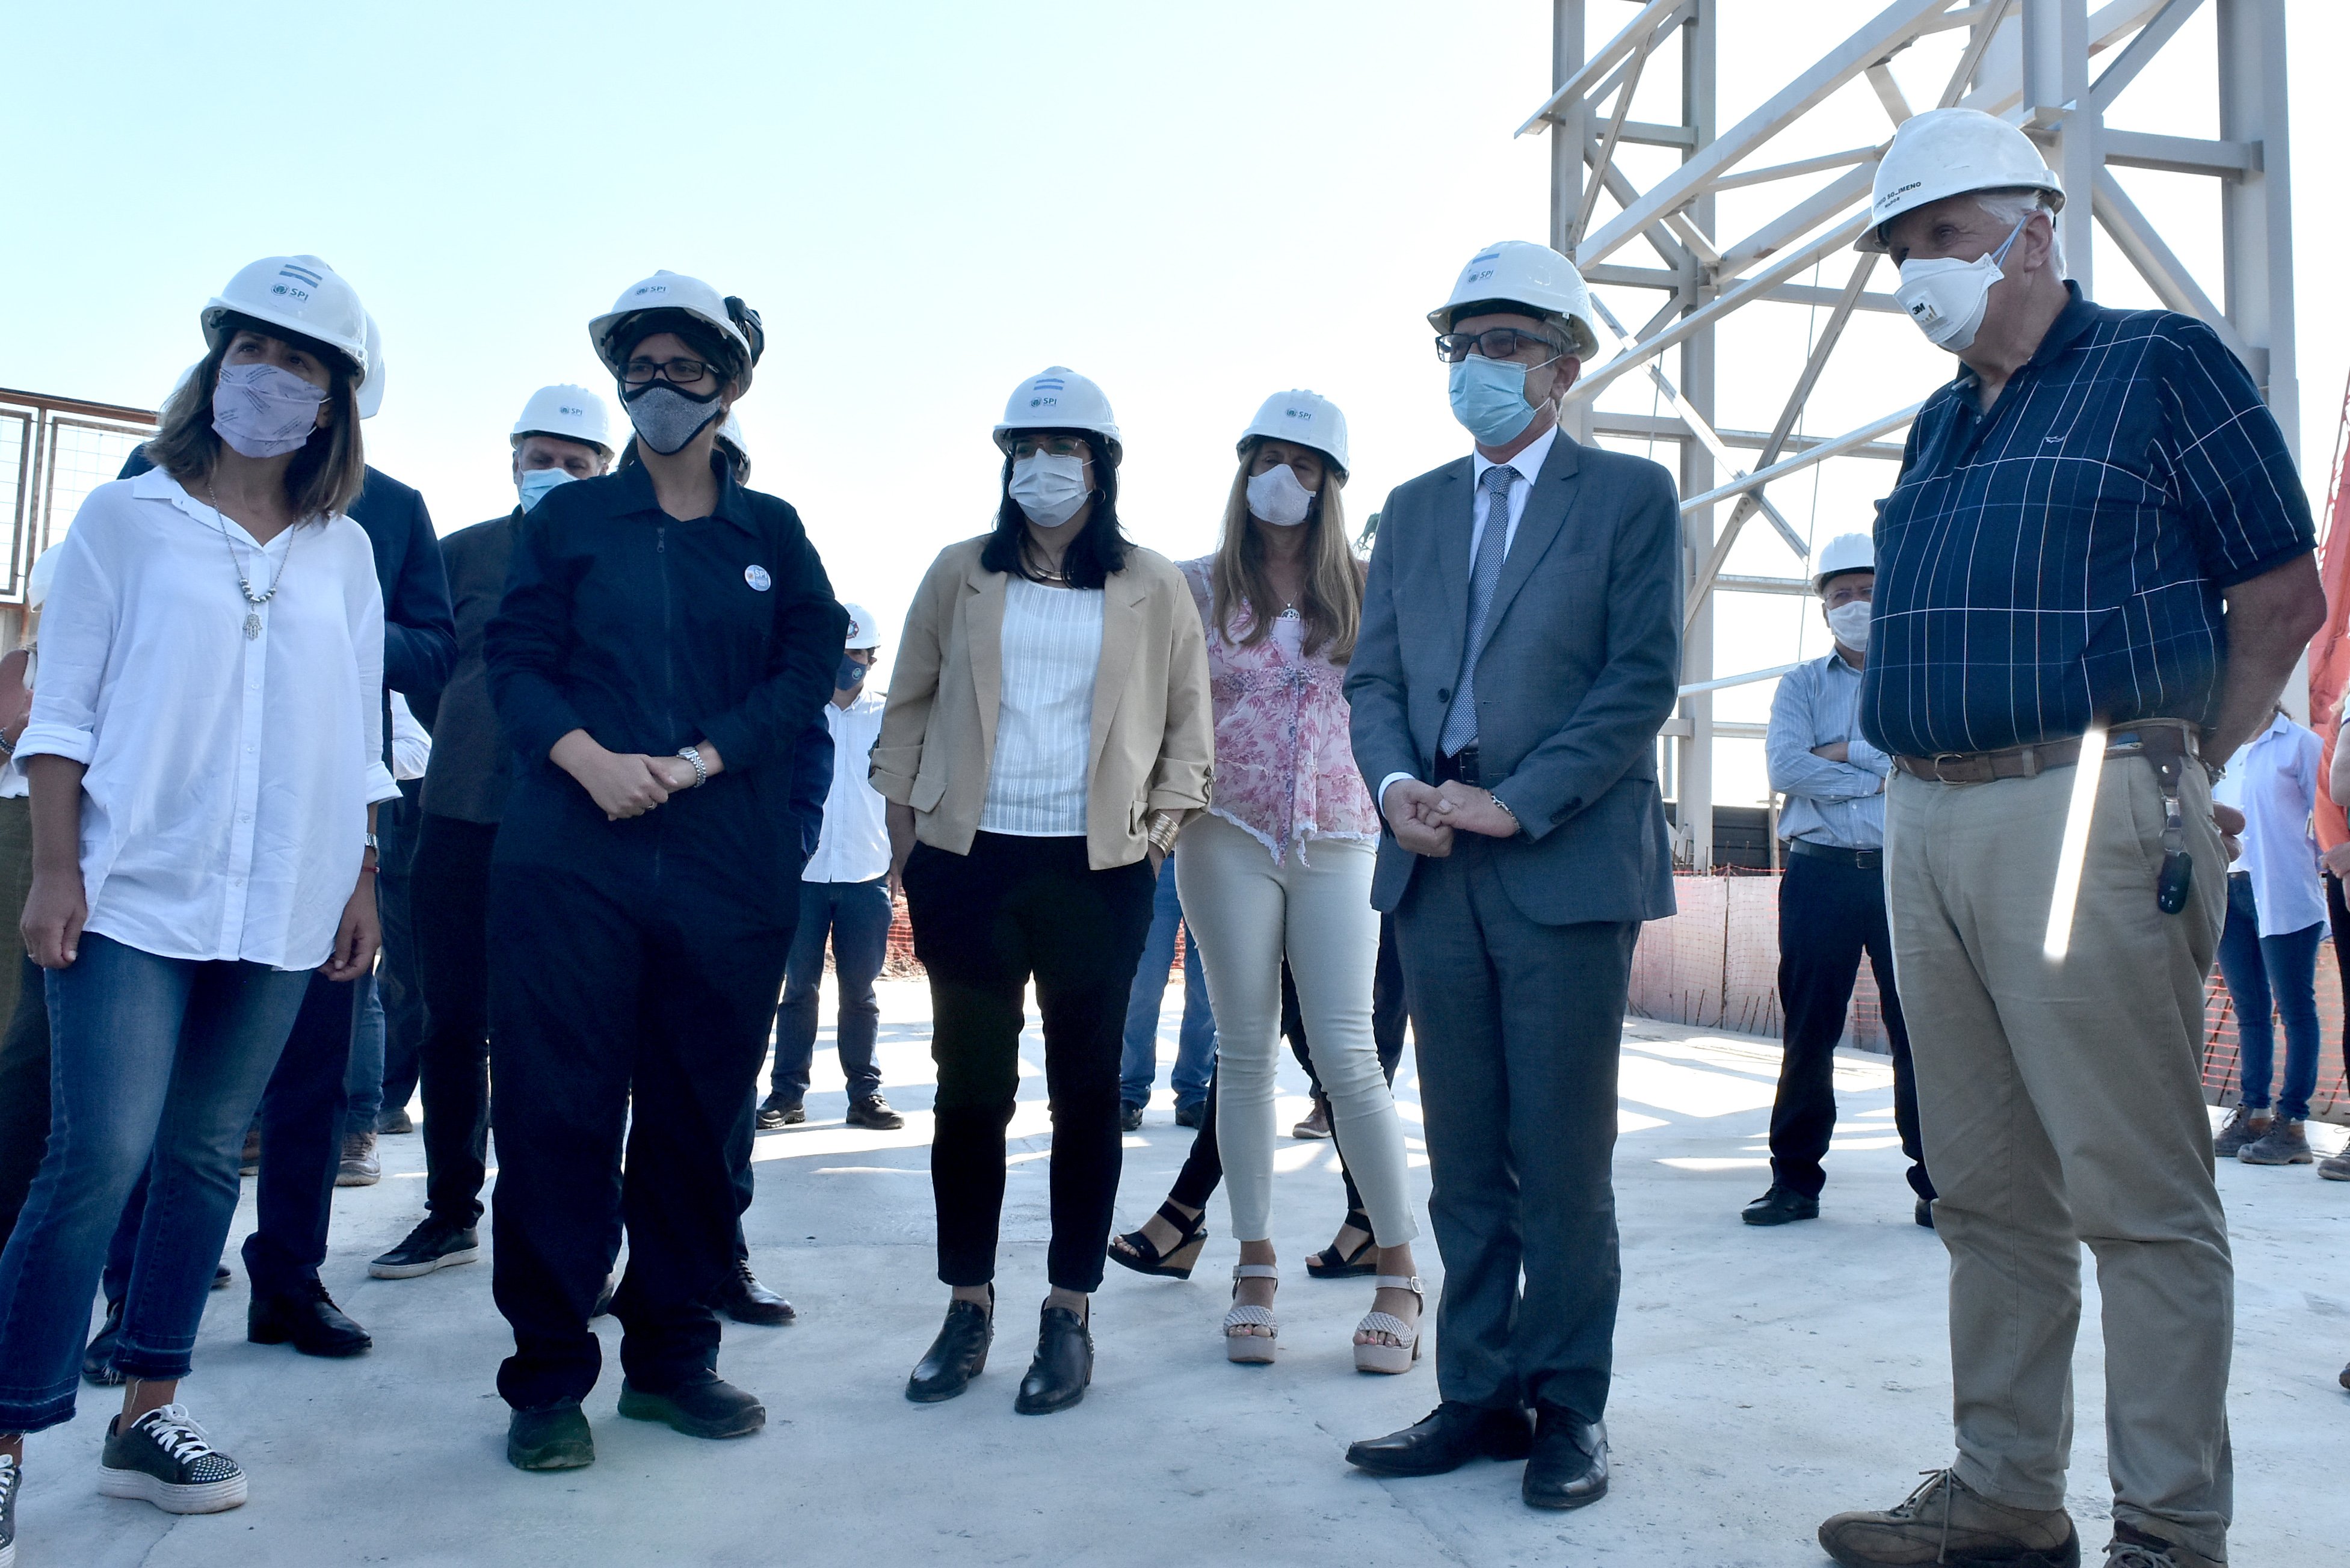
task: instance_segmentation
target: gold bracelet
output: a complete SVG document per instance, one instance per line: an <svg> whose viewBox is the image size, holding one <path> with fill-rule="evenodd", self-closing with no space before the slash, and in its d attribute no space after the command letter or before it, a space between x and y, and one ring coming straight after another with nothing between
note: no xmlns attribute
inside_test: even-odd
<svg viewBox="0 0 2350 1568"><path fill-rule="evenodd" d="M1150 828L1147 835L1147 842L1163 855L1170 853L1180 829L1180 823L1173 815L1163 811L1154 815Z"/></svg>

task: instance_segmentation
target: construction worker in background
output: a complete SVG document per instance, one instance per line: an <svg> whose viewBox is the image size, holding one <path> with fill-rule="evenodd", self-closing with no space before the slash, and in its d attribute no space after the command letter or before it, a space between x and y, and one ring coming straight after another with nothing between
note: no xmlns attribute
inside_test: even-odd
<svg viewBox="0 0 2350 1568"><path fill-rule="evenodd" d="M593 1463L595 1444L581 1403L598 1381L603 1352L589 1323L624 1226L630 1259L612 1302L622 1325L620 1414L706 1439L748 1436L765 1423L761 1401L716 1375L721 1330L709 1303L738 1263L733 1148L747 1128L797 910L804 825L793 798L794 746L827 699L847 620L795 512L780 499L740 487L713 441L719 421L753 383L757 316L699 279L663 271L631 286L588 327L591 344L617 382L641 461L607 476L558 485L516 524L506 591L484 636L491 694L519 772L500 824L490 875L492 1062L498 1152L494 1293L515 1336L497 1385L511 1408L506 1456L520 1469L565 1469Z"/></svg>
<svg viewBox="0 0 2350 1568"><path fill-rule="evenodd" d="M441 543L454 612L456 655L446 686L425 721L433 739L415 827L410 881L418 979L427 1016L417 1063L427 1168L426 1215L395 1248L372 1260L368 1272L378 1279L406 1279L477 1260L489 1111L488 937L487 896L491 854L511 782L511 754L498 729L483 655L484 632L504 594L516 526L556 486L605 473L614 458L605 402L577 385L552 385L532 393L510 433L510 464L518 504L508 513L454 533Z"/></svg>
<svg viewBox="0 0 2350 1568"><path fill-rule="evenodd" d="M2067 195L2022 131L1979 110L1944 108L1904 121L1878 166L1862 249L1887 252L1901 270L1897 296L1929 338L1961 362L1911 423L1899 480L1879 510L1872 628L1860 696L1863 733L1896 763L1887 798L1890 924L1911 1037L1937 1229L1950 1255L1949 1314L1958 1455L1894 1507L1826 1520L1820 1543L1846 1568L1961 1561L2074 1563L2079 1537L2064 1509L2082 1244L2095 1252L2103 1303L2107 1454L2114 1491L2107 1568L2206 1568L2223 1563L2233 1498L2226 1407L2234 1282L2200 1078L2205 987L2226 904L2228 857L2209 779L2261 726L2324 612L2309 507L2283 435L2244 368L2207 324L2168 311L2101 309L2065 277L2054 220Z"/></svg>
<svg viewBox="0 0 2350 1568"><path fill-rule="evenodd" d="M868 782L868 770L887 694L868 688L867 676L878 660L881 636L871 612L850 603L848 633L826 713L835 757L819 842L802 875L800 919L776 1014L775 1053L768 1096L757 1116L762 1130L803 1123L819 1019L820 989L828 935L838 992L836 1044L847 1084L847 1124L876 1130L899 1130L905 1123L884 1098L876 1054L879 1012L874 988L884 961L893 908L889 888L889 851L883 798Z"/></svg>
<svg viewBox="0 0 2350 1568"><path fill-rule="evenodd" d="M355 980L337 981L317 974L260 1106L255 1230L241 1249L251 1287L246 1335L254 1344L289 1344L302 1355L344 1358L370 1349L371 1335L335 1304L317 1275L327 1253L333 1188L348 1147L352 1057L373 976L373 968ZM455 657L455 638L440 544L421 493L369 465L363 490L348 513L369 535L382 600L385 643L379 718L385 766L392 761L388 694L396 691L428 705L438 696ZM359 418L369 419L380 409L387 374L379 328L370 315L364 320L369 369L357 392ZM221 297L226 306L250 312L283 298L268 292L275 275L257 264L239 275ZM142 1181L125 1211L109 1280L128 1289L129 1238L137 1231L148 1189ZM93 1368L104 1368L118 1315L112 1312L86 1358ZM151 466L144 446L123 467L125 478ZM380 1060L359 1076L380 1090ZM292 263L315 270L325 265L315 257L294 257Z"/></svg>
<svg viewBox="0 0 2350 1568"><path fill-rule="evenodd" d="M1892 763L1859 732L1856 701L1866 657L1875 548L1866 534L1834 538L1820 552L1813 582L1835 644L1828 654L1791 670L1779 682L1765 744L1772 786L1787 797L1779 822L1789 853L1779 891L1779 991L1784 1020L1783 1064L1771 1121L1772 1185L1742 1213L1745 1223L1768 1227L1816 1217L1835 1115L1833 1051L1844 1035L1847 1009L1864 951L1871 962L1894 1069L1896 1117L1918 1225L1931 1228L1933 1189L1922 1160L1908 1038L1896 988L1883 877L1884 788Z"/></svg>

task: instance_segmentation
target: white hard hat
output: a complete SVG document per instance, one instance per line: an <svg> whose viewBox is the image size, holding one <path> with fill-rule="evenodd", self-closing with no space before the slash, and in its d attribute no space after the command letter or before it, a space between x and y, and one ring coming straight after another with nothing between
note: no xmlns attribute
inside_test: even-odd
<svg viewBox="0 0 2350 1568"><path fill-rule="evenodd" d="M749 456L742 428L736 416L730 410L723 419L715 433L715 441L730 449L737 455L746 460Z"/></svg>
<svg viewBox="0 0 2350 1568"><path fill-rule="evenodd" d="M362 378L355 390L355 400L359 417L362 420L372 419L380 410L386 381L386 365L383 358L378 325L371 313L365 313L365 348L367 363Z"/></svg>
<svg viewBox="0 0 2350 1568"><path fill-rule="evenodd" d="M1348 441L1346 420L1338 406L1315 392L1301 389L1279 392L1267 399L1240 439L1238 448L1244 454L1253 438L1282 440L1310 447L1328 457L1343 480L1348 471Z"/></svg>
<svg viewBox="0 0 2350 1568"><path fill-rule="evenodd" d="M513 429L510 444L517 446L527 434L544 434L595 446L608 457L612 456L607 407L597 394L577 385L558 384L544 387L532 394Z"/></svg>
<svg viewBox="0 0 2350 1568"><path fill-rule="evenodd" d="M1954 195L1980 192L2028 190L2047 192L2052 210L2061 210L2065 197L2058 178L2024 132L2002 119L1977 109L1955 107L1924 111L1905 121L1896 132L1875 173L1868 225L1856 242L1856 251L1883 253L1887 249L1880 234L1884 225L1905 213Z"/></svg>
<svg viewBox="0 0 2350 1568"><path fill-rule="evenodd" d="M26 591L26 600L28 608L39 608L45 601L55 575L61 544L52 544L38 556L28 570Z"/></svg>
<svg viewBox="0 0 2350 1568"><path fill-rule="evenodd" d="M869 612L862 607L852 603L845 603L843 607L849 618L847 631L844 646L846 649L869 649L878 648L881 640L878 624Z"/></svg>
<svg viewBox="0 0 2350 1568"><path fill-rule="evenodd" d="M217 348L226 333L225 319L233 313L301 334L345 355L362 381L369 369L369 335L366 313L353 287L318 257L310 255L268 256L243 267L204 307L199 317L208 345Z"/></svg>
<svg viewBox="0 0 2350 1568"><path fill-rule="evenodd" d="M1065 429L1087 431L1101 437L1108 447L1110 463L1116 467L1123 459L1119 430L1107 397L1096 382L1064 367L1054 366L1020 382L1008 399L1004 415L993 432L998 448L1009 452L1011 432L1027 430Z"/></svg>
<svg viewBox="0 0 2350 1568"><path fill-rule="evenodd" d="M739 352L743 362L739 376L739 389L747 390L764 340L756 347L734 313L739 308L754 328L758 318L737 300L728 300L704 281L663 269L623 291L611 310L592 319L588 327L595 352L616 378L620 376L627 355L635 344L616 341L615 330L642 312L676 310L713 328Z"/></svg>
<svg viewBox="0 0 2350 1568"><path fill-rule="evenodd" d="M1874 547L1872 536L1865 534L1848 534L1831 539L1821 550L1814 565L1813 585L1815 592L1822 592L1828 577L1850 572L1875 570Z"/></svg>
<svg viewBox="0 0 2350 1568"><path fill-rule="evenodd" d="M1597 348L1587 287L1578 271L1565 256L1545 245L1524 241L1503 241L1483 247L1464 267L1445 304L1428 314L1428 321L1440 333L1450 332L1456 312L1464 306L1489 303L1523 306L1530 314L1565 317L1569 325L1567 351L1581 359L1596 356Z"/></svg>

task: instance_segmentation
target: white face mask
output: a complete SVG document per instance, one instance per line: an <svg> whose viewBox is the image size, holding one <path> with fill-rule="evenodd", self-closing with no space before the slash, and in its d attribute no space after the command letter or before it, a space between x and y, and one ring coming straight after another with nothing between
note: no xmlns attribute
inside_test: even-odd
<svg viewBox="0 0 2350 1568"><path fill-rule="evenodd" d="M1950 258L1910 259L1902 264L1895 295L1929 340L1947 350L1958 354L1972 345L1987 308L1989 290L2003 276L2003 259L2030 221L2028 215L1996 250L1970 262Z"/></svg>
<svg viewBox="0 0 2350 1568"><path fill-rule="evenodd" d="M1077 456L1040 452L1015 461L1008 493L1034 524L1049 529L1064 525L1085 505L1090 492L1084 476L1085 460Z"/></svg>
<svg viewBox="0 0 2350 1568"><path fill-rule="evenodd" d="M259 460L279 456L301 449L317 429L327 390L275 364L263 362L222 366L213 397L213 428L221 440L244 457Z"/></svg>
<svg viewBox="0 0 2350 1568"><path fill-rule="evenodd" d="M1258 520L1275 526L1293 527L1301 524L1309 515L1315 493L1305 488L1289 464L1282 463L1263 473L1251 476L1246 483L1246 496L1250 514Z"/></svg>
<svg viewBox="0 0 2350 1568"><path fill-rule="evenodd" d="M1825 611L1827 623L1837 643L1855 651L1866 652L1871 624L1872 606L1868 600L1852 600Z"/></svg>

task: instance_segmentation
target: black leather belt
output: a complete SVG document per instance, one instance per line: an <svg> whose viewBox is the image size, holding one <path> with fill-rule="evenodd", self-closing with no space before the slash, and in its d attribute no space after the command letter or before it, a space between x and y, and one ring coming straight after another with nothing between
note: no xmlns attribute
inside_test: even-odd
<svg viewBox="0 0 2350 1568"><path fill-rule="evenodd" d="M1457 753L1446 753L1440 751L1436 757L1434 773L1436 784L1456 780L1471 785L1480 785L1479 749L1472 745Z"/></svg>
<svg viewBox="0 0 2350 1568"><path fill-rule="evenodd" d="M1819 858L1856 869L1873 870L1882 867L1884 851L1876 848L1865 849L1836 846L1799 839L1791 840L1787 848L1791 855Z"/></svg>

